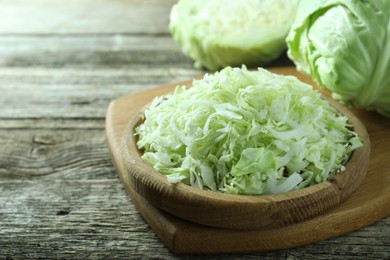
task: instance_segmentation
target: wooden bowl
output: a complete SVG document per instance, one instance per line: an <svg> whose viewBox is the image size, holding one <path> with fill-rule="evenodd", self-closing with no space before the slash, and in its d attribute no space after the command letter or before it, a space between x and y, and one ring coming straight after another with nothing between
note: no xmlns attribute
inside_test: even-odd
<svg viewBox="0 0 390 260"><path fill-rule="evenodd" d="M349 119L349 123L353 126L353 130L360 136L363 146L355 150L346 166L346 170L337 174L328 181L298 190L274 195L234 195L198 189L181 183L173 184L168 182L166 176L158 172L141 160L141 153L136 146L136 137L133 129L143 120L143 110L132 116L124 133L122 145L122 156L125 168L128 174L132 188L147 200L155 206L180 218L203 225L219 228L255 230L253 229L267 229L284 226L300 222L317 216L338 205L351 195L364 179L368 166L370 151L370 142L368 134L363 124L350 110L331 99L324 96L336 109Z"/></svg>

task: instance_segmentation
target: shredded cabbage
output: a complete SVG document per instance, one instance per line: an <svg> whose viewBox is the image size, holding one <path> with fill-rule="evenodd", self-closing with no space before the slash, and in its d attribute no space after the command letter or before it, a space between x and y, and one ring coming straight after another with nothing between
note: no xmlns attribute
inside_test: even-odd
<svg viewBox="0 0 390 260"><path fill-rule="evenodd" d="M169 182L174 183L182 182L197 188L236 194L269 194L286 192L325 181L344 168L353 150L362 145L358 136L351 130L346 118L340 114L310 86L291 76L276 75L260 68L256 71L248 71L246 67L238 68L227 67L219 72L205 76L202 80L194 80L191 89L179 85L172 94L155 98L144 114L146 120L135 129L138 136L137 146L144 151L142 157L145 162L161 173L167 176Z"/></svg>

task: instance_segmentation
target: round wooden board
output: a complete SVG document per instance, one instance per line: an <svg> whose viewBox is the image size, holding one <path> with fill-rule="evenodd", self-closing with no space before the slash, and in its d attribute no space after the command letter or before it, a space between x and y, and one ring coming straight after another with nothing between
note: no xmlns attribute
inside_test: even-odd
<svg viewBox="0 0 390 260"><path fill-rule="evenodd" d="M132 189L131 181L122 164L121 141L125 129L132 115L156 96L167 93L175 87L168 85L154 89L126 96L113 101L109 107L106 120L106 134L113 160L119 176L129 194L145 219L154 231L171 250L177 253L218 253L268 251L294 247L337 236L353 231L389 215L390 211L389 203L390 199L390 120L372 112L360 111L352 111L357 115L367 128L371 141L371 157L366 178L350 198L335 208L319 216L303 222L282 227L265 230L237 230L213 228L186 221L171 215L155 207ZM272 70L280 74L295 75L302 80L312 84L308 78L296 72L295 68L282 68Z"/></svg>

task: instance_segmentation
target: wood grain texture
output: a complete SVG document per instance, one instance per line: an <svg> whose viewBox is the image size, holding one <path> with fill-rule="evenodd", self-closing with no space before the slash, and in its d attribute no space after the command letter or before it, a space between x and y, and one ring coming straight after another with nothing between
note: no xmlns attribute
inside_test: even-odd
<svg viewBox="0 0 390 260"><path fill-rule="evenodd" d="M160 85L192 78L204 72L193 68L192 61L184 56L168 35L166 25L169 5L174 1L162 0L75 0L71 1L49 0L5 0L0 2L0 167L0 259L198 259L192 255L179 257L171 252L158 238L136 208L136 202L129 197L119 179L111 161L105 138L105 114L109 102L122 96L153 88ZM390 218L386 218L371 225L346 235L302 247L269 253L225 254L205 257L216 259L338 259L390 259ZM291 65L285 55L270 66ZM104 11L94 12L92 5ZM117 7L129 5L127 10Z"/></svg>
<svg viewBox="0 0 390 260"><path fill-rule="evenodd" d="M376 221L389 215L388 203L389 199L390 165L388 161L384 163L371 158L369 172L365 180L351 197L337 207L315 218L296 224L289 225L284 227L264 230L245 230L219 229L188 222L157 209L146 199L134 189L134 181L123 163L121 144L121 140L127 124L133 113L138 113L142 106L149 102L152 98L172 90L172 86L168 85L160 88L123 97L110 104L107 117L106 130L112 156L119 175L128 192L135 202L140 211L156 233L172 251L179 253L220 253L266 251L275 250L299 246L347 233ZM361 120L367 124L378 128L371 133L383 143L389 141L385 138L388 134L388 125L375 123L375 118L382 118L375 114L361 111L355 111ZM389 156L388 152L381 145L371 147L375 153L384 153ZM375 165L381 165L381 171L375 171Z"/></svg>
<svg viewBox="0 0 390 260"><path fill-rule="evenodd" d="M149 0L145 1L137 0L118 0L114 1L104 0L69 0L65 2L61 1L41 0L30 1L18 0L4 0L0 2L0 16L3 20L0 24L0 33L7 34L80 34L107 33L111 34L118 33L147 34L166 34L168 31L167 27L169 19L168 13L171 7L176 1L172 0L158 1L160 0Z"/></svg>
<svg viewBox="0 0 390 260"><path fill-rule="evenodd" d="M137 36L131 35L115 34L113 35L57 35L53 36L41 35L6 35L0 38L0 52L2 59L0 59L0 66L15 67L39 66L55 68L64 67L95 68L99 67L112 68L110 69L121 67L124 65L133 67L132 69L139 70L138 66L151 66L154 64L168 63L165 65L180 64L182 68L193 69L191 60L183 55L179 48L174 42L172 38L166 35L157 36L143 35Z"/></svg>

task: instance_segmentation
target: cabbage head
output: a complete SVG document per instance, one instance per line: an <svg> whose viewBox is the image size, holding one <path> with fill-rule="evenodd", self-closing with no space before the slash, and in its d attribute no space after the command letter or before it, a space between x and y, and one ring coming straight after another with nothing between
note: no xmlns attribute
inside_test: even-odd
<svg viewBox="0 0 390 260"><path fill-rule="evenodd" d="M178 86L172 94L155 98L144 114L146 120L135 129L138 136L137 146L144 151L142 157L145 162L161 173L167 176L168 181L172 183L182 182L197 188L236 194L268 194L285 192L323 182L343 170L353 150L361 145L359 137L349 129L347 118L341 115L309 85L303 83L294 77L277 75L262 69L255 71L245 69L227 67L221 71L211 75L207 75L201 80L195 80L191 88Z"/></svg>
<svg viewBox="0 0 390 260"><path fill-rule="evenodd" d="M171 34L184 53L193 59L197 68L204 67L214 72L227 66L240 66L244 64L248 66L261 66L277 58L287 48L285 40L294 17L299 0L247 0L243 1L231 0L180 0L171 10L169 27Z"/></svg>
<svg viewBox="0 0 390 260"><path fill-rule="evenodd" d="M335 99L352 107L377 111L386 117L390 117L390 0L302 0L294 22L287 38L288 52L289 57L293 60L299 70L309 75L320 87L330 90Z"/></svg>

